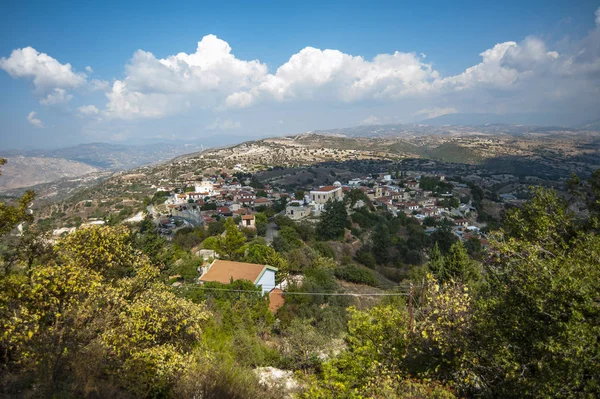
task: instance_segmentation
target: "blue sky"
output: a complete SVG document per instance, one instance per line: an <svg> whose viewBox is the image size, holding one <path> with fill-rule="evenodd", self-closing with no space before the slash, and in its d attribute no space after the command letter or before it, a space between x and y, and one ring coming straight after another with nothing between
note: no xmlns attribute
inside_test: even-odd
<svg viewBox="0 0 600 399"><path fill-rule="evenodd" d="M209 136L246 138L368 123L406 123L446 113L510 112L565 113L565 122L599 118L600 26L599 1L425 2L298 2L188 2L118 1L88 2L4 1L0 9L0 148L59 146L92 141L142 142L146 140L199 139ZM192 57L200 43L203 50Z"/></svg>

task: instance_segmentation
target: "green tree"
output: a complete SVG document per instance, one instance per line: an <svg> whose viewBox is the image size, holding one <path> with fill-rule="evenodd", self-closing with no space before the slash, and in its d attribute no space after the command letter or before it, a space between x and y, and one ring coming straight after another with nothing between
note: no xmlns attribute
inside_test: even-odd
<svg viewBox="0 0 600 399"><path fill-rule="evenodd" d="M219 236L218 241L217 251L222 258L233 260L240 260L244 255L247 246L245 245L246 241L246 237L238 228L238 227L231 218L228 218L224 224L225 230L225 236Z"/></svg>
<svg viewBox="0 0 600 399"><path fill-rule="evenodd" d="M85 396L88 389L102 395L114 396L117 389L135 396L155 396L167 393L189 364L192 347L201 337L201 327L209 316L204 307L175 297L164 285L158 282L159 270L148 262L148 258L132 247L132 238L128 230L108 227L93 227L75 232L59 242L57 256L46 264L33 265L29 278L22 274L11 274L0 278L0 343L3 367L24 378L18 382L20 391L29 390L34 396ZM10 384L12 380L2 379L2 383Z"/></svg>
<svg viewBox="0 0 600 399"><path fill-rule="evenodd" d="M438 227L429 237L429 241L432 243L437 243L441 252L445 254L449 251L453 244L457 241L457 236L452 232L453 223L450 221L444 219L443 221L439 223Z"/></svg>
<svg viewBox="0 0 600 399"><path fill-rule="evenodd" d="M438 272L439 274L440 281L447 281L452 280L462 282L473 282L479 280L480 274L477 265L469 256L464 246L461 241L457 241L450 249L444 259L444 264L442 269Z"/></svg>
<svg viewBox="0 0 600 399"><path fill-rule="evenodd" d="M358 189L354 188L355 189L352 189L345 195L344 200L352 209L361 199L365 204L366 206L370 208L371 206L371 202L367 195L362 191Z"/></svg>
<svg viewBox="0 0 600 399"><path fill-rule="evenodd" d="M279 230L277 235L273 241L273 247L279 252L284 252L289 251L293 249L298 248L302 245L299 235L294 227L284 226Z"/></svg>
<svg viewBox="0 0 600 399"><path fill-rule="evenodd" d="M506 218L506 228L493 236L491 243L495 255L485 266L487 284L483 291L478 305L477 326L481 378L485 380L492 397L595 397L600 395L600 386L597 379L600 350L597 339L600 328L599 286L597 282L600 277L600 237L593 232L587 232L577 229L573 215L569 213L566 203L549 190L536 189L532 199L521 208L509 211Z"/></svg>
<svg viewBox="0 0 600 399"><path fill-rule="evenodd" d="M35 197L35 193L32 191L27 191L24 195L17 200L15 205L10 205L0 202L0 237L8 233L12 230L19 224L23 222L30 222L34 219L28 211L29 206ZM0 166L6 164L6 160L0 157ZM1 169L0 174L1 176Z"/></svg>
<svg viewBox="0 0 600 399"><path fill-rule="evenodd" d="M246 262L272 266L278 269L276 277L277 282L279 282L287 276L289 272L289 262L273 248L258 242L253 242L249 244L245 259Z"/></svg>
<svg viewBox="0 0 600 399"><path fill-rule="evenodd" d="M256 231L258 236L262 236L264 237L267 231L268 227L268 222L269 224L267 217L264 213L258 213L256 214L255 215L255 221Z"/></svg>
<svg viewBox="0 0 600 399"><path fill-rule="evenodd" d="M430 259L428 265L430 271L439 279L444 273L444 267L445 261L443 256L440 250L437 241L430 253Z"/></svg>
<svg viewBox="0 0 600 399"><path fill-rule="evenodd" d="M385 223L378 223L373 230L371 238L371 246L373 255L375 259L378 264L385 264L389 262L391 258L391 249L393 245L391 236L388 228Z"/></svg>
<svg viewBox="0 0 600 399"><path fill-rule="evenodd" d="M467 250L468 253L472 258L477 259L481 258L483 251L482 244L480 239L476 237L470 237L470 238L466 240L464 245Z"/></svg>
<svg viewBox="0 0 600 399"><path fill-rule="evenodd" d="M343 201L335 201L329 200L325 205L324 210L321 214L317 230L319 237L323 240L333 240L343 238L344 230L349 225L346 207Z"/></svg>
<svg viewBox="0 0 600 399"><path fill-rule="evenodd" d="M388 306L376 306L365 312L350 308L350 319L348 323L346 343L347 349L331 360L322 365L321 372L316 379L311 380L303 398L324 398L333 397L350 398L373 397L408 398L421 397L444 398L453 398L452 393L440 384L410 380L403 361L410 353L412 336L409 323L409 315L404 306Z"/></svg>

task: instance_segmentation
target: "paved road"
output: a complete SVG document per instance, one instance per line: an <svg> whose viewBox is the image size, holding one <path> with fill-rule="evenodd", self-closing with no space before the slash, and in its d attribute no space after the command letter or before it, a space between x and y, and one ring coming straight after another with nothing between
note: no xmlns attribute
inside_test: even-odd
<svg viewBox="0 0 600 399"><path fill-rule="evenodd" d="M272 222L270 222L267 227L267 230L265 235L265 239L268 243L272 243L273 239L277 236L278 232L278 229L276 224Z"/></svg>

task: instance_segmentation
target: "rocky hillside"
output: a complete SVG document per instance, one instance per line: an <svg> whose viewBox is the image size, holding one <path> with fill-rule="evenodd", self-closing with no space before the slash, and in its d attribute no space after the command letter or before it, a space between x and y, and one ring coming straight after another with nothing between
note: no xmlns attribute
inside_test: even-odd
<svg viewBox="0 0 600 399"><path fill-rule="evenodd" d="M41 184L65 178L73 178L97 172L98 168L85 163L65 159L57 158L29 157L18 156L7 158L7 163L3 168L3 173L0 177L0 192L13 189Z"/></svg>
<svg viewBox="0 0 600 399"><path fill-rule="evenodd" d="M65 185L58 180L69 179L86 175L94 172L121 171L149 164L156 164L167 161L183 154L196 152L204 148L198 144L174 143L138 145L122 145L102 143L90 143L71 147L48 150L8 150L0 151L0 157L8 158L9 162L5 169L4 176L0 177L0 192L26 187L32 187L42 184L55 182L59 185Z"/></svg>

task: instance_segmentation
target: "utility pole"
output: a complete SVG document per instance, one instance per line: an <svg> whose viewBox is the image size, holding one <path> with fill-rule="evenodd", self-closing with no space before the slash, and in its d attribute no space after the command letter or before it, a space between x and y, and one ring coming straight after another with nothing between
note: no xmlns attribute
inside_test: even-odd
<svg viewBox="0 0 600 399"><path fill-rule="evenodd" d="M409 331L412 332L413 330L413 326L412 328L413 322L413 286L412 281L410 285L409 298Z"/></svg>

